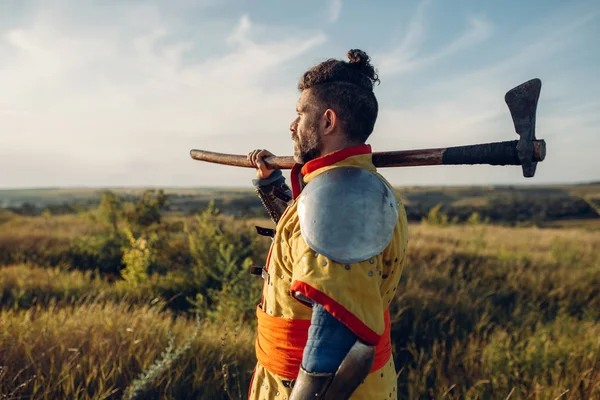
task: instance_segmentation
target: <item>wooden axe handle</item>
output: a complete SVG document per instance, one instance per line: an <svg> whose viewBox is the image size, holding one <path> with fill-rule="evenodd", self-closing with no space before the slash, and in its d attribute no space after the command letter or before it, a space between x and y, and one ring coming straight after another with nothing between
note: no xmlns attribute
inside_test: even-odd
<svg viewBox="0 0 600 400"><path fill-rule="evenodd" d="M500 165L521 165L516 148L518 141L511 141L443 148L384 152L374 152L372 156L374 165L379 168L384 167L398 167L436 165L472 165L477 164ZM190 153L191 157L196 160L241 167L254 168L244 155L235 155L192 149ZM276 169L291 169L295 163L292 156L272 156L264 159L268 167ZM544 161L546 149L544 140L533 140L534 152L533 161Z"/></svg>

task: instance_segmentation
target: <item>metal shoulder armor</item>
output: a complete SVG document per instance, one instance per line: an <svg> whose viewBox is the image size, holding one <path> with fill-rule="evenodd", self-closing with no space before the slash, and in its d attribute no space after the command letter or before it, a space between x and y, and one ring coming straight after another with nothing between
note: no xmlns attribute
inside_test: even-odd
<svg viewBox="0 0 600 400"><path fill-rule="evenodd" d="M398 203L392 191L376 174L358 167L338 167L322 173L309 182L298 199L298 211L301 233L307 245L317 252L337 262L350 263L364 260L382 252L391 241L398 218Z"/></svg>

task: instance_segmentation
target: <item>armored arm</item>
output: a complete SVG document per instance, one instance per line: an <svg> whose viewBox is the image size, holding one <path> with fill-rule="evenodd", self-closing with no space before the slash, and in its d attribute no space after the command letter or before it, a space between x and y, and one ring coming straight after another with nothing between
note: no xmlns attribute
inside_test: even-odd
<svg viewBox="0 0 600 400"><path fill-rule="evenodd" d="M288 202L292 200L292 191L285 182L285 178L280 170L276 170L266 179L253 179L252 183L255 187L255 190L274 223L277 224L279 220L288 206Z"/></svg>
<svg viewBox="0 0 600 400"><path fill-rule="evenodd" d="M290 400L312 399L316 398L326 400L332 399L341 400L349 399L352 394L369 373L374 361L375 353L374 347L362 343L352 331L334 317L319 304L314 302L313 311L307 344L304 350L301 367L290 396Z"/></svg>

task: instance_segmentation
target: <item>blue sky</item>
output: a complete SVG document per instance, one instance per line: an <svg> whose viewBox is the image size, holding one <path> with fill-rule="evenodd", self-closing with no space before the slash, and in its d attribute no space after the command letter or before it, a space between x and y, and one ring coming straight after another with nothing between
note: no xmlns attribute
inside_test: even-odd
<svg viewBox="0 0 600 400"><path fill-rule="evenodd" d="M306 69L327 58L344 58L348 48L365 49L380 72L381 84L375 90L381 109L370 143L375 151L438 147L517 139L504 98L505 91L530 78L539 77L543 83L537 118L537 137L547 139L548 155L532 180L523 178L519 167L482 166L389 168L379 170L395 185L451 185L565 183L600 180L600 38L600 3L596 1L369 1L219 1L215 0L131 1L52 0L38 1L0 0L0 187L147 186L250 186L253 170L195 162L188 157L190 148L244 154L255 148L266 148L279 155L291 155L292 147L288 127L295 114L297 80Z"/></svg>

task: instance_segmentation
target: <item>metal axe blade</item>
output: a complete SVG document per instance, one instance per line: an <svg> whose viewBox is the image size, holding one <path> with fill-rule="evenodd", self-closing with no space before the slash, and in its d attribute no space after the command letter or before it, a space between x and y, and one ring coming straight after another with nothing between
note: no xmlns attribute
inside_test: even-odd
<svg viewBox="0 0 600 400"><path fill-rule="evenodd" d="M505 100L511 114L515 128L516 133L520 136L517 146L518 157L521 162L524 177L533 177L535 173L537 162L533 161L535 134L536 110L541 88L541 79L535 78L515 87L506 93Z"/></svg>

